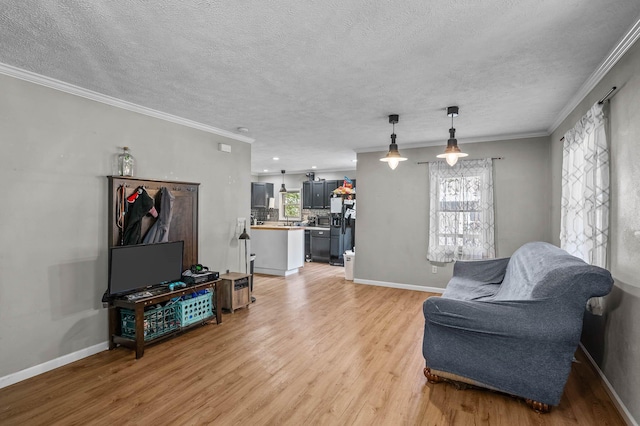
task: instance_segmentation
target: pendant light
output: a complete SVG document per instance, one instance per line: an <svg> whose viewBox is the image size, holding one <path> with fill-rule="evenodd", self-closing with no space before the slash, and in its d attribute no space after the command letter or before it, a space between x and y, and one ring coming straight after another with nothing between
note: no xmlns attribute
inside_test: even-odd
<svg viewBox="0 0 640 426"><path fill-rule="evenodd" d="M468 154L462 152L459 148L457 144L457 139L455 139L455 129L453 126L453 117L457 117L459 113L459 110L458 106L451 106L447 108L447 116L451 117L452 124L450 130L449 128L450 137L447 142L447 146L444 153L437 156L437 158L445 158L447 163L451 166L454 166L457 162L459 158L468 156Z"/></svg>
<svg viewBox="0 0 640 426"><path fill-rule="evenodd" d="M287 191L286 186L285 188L284 178L285 180L284 174L285 176L285 170L281 170L282 176L282 183L281 187L279 191L281 193L286 193Z"/></svg>
<svg viewBox="0 0 640 426"><path fill-rule="evenodd" d="M395 125L399 120L399 115L394 114L389 116L389 121L393 126L393 131L391 135L391 143L389 146L389 151L386 156L380 159L380 161L387 162L389 166L394 171L400 161L405 161L408 159L401 156L398 150L396 142Z"/></svg>

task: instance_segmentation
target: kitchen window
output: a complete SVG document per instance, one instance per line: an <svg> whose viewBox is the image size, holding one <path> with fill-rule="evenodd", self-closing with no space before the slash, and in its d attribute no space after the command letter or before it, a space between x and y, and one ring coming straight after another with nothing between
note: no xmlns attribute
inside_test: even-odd
<svg viewBox="0 0 640 426"><path fill-rule="evenodd" d="M293 189L280 194L280 199L279 220L301 220L301 193L300 189Z"/></svg>
<svg viewBox="0 0 640 426"><path fill-rule="evenodd" d="M480 160L461 160L452 168L443 161L429 163L430 185L430 210L428 260L435 262L450 262L456 260L468 260L495 258L492 159L482 159Z"/></svg>

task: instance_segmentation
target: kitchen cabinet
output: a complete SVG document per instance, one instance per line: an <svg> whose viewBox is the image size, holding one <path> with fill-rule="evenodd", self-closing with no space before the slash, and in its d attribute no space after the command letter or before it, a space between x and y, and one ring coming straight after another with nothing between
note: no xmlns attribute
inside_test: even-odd
<svg viewBox="0 0 640 426"><path fill-rule="evenodd" d="M334 190L343 185L344 180L322 180L318 181L304 181L302 187L302 209L326 209L330 208L330 199ZM355 188L355 180L352 181Z"/></svg>
<svg viewBox="0 0 640 426"><path fill-rule="evenodd" d="M261 182L251 182L251 208L269 208L269 199L274 197L274 187L273 183Z"/></svg>
<svg viewBox="0 0 640 426"><path fill-rule="evenodd" d="M313 200L311 187L312 181L304 181L302 185L302 208L305 209L311 209L312 207L312 202Z"/></svg>
<svg viewBox="0 0 640 426"><path fill-rule="evenodd" d="M329 201L324 199L328 197L326 191L325 180L319 181L307 181L303 182L303 195L303 208L308 209L321 209L325 208L327 202Z"/></svg>

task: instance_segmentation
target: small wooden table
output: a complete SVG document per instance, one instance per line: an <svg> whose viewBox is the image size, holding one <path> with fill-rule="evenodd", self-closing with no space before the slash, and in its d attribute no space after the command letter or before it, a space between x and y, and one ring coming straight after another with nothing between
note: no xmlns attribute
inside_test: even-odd
<svg viewBox="0 0 640 426"><path fill-rule="evenodd" d="M236 272L232 272L220 275L221 282L219 286L221 295L221 308L228 310L232 313L237 309L244 307L249 307L251 303L250 284L250 280L251 274L240 273Z"/></svg>

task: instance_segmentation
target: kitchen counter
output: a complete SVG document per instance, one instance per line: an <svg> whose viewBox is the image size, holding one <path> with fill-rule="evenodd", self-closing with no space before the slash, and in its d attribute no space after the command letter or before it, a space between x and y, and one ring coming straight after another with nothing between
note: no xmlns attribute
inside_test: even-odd
<svg viewBox="0 0 640 426"><path fill-rule="evenodd" d="M256 255L254 266L254 272L271 275L285 276L293 274L298 272L299 268L304 266L304 232L298 232L304 230L304 227L294 226L262 225L251 226L251 246L252 250Z"/></svg>
<svg viewBox="0 0 640 426"><path fill-rule="evenodd" d="M328 230L331 228L328 226L323 227L315 226L296 226L274 225L252 225L250 229L258 229L281 230Z"/></svg>

